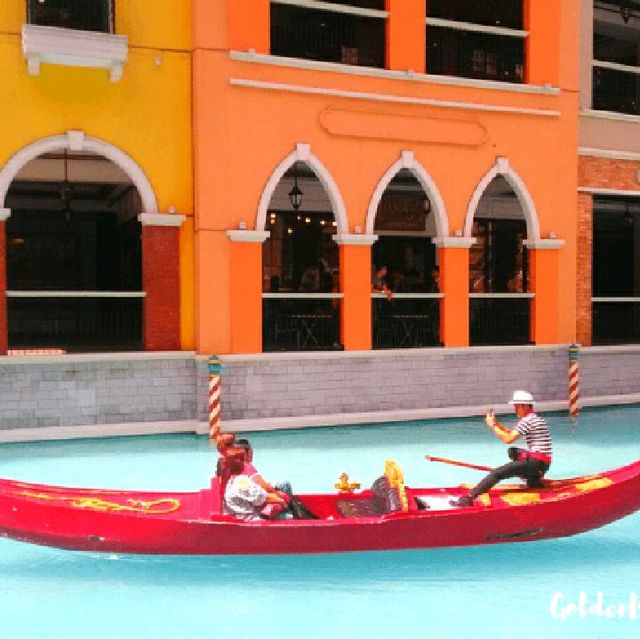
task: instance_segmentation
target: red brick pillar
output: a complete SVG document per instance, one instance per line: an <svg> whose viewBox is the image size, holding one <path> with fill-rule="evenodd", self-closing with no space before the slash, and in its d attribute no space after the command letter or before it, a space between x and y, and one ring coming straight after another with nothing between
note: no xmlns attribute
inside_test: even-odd
<svg viewBox="0 0 640 639"><path fill-rule="evenodd" d="M144 301L143 338L144 348L149 351L180 350L180 281L179 236L180 226L187 219L184 215L148 214L138 216L142 226L142 269L143 289L146 294Z"/></svg>
<svg viewBox="0 0 640 639"><path fill-rule="evenodd" d="M6 244L6 221L10 215L10 209L0 209L0 355L6 355L8 347L8 331L7 298L6 294L7 286L7 282L6 278L7 272L6 259L7 261Z"/></svg>
<svg viewBox="0 0 640 639"><path fill-rule="evenodd" d="M581 193L578 197L577 259L576 314L576 341L583 346L590 346L592 342L592 256L593 233L593 198L591 194Z"/></svg>

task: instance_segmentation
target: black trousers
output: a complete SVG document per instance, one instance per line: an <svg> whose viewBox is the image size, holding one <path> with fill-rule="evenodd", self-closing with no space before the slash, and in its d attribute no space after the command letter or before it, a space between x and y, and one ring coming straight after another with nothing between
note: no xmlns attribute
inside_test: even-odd
<svg viewBox="0 0 640 639"><path fill-rule="evenodd" d="M498 482L511 477L521 477L525 479L528 487L533 488L541 487L541 481L549 466L548 464L540 460L531 458L524 459L517 461L518 456L522 453L528 452L517 448L510 448L508 451L510 458L517 460L508 463L496 468L492 471L471 490L469 497L474 498L488 491Z"/></svg>

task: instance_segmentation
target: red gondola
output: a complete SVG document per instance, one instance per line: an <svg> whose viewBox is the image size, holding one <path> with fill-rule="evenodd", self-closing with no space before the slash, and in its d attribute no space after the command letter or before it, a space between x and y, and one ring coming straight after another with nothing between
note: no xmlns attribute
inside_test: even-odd
<svg viewBox="0 0 640 639"><path fill-rule="evenodd" d="M565 480L548 481L541 490L512 485L499 486L467 508L452 508L448 501L467 491L462 488L408 488L395 476L396 510L384 512L374 491L346 492L300 495L299 499L318 519L265 520L255 521L240 520L220 513L220 492L214 480L212 488L193 492L146 492L60 487L0 479L0 535L16 540L74 550L120 553L163 554L275 554L414 549L538 540L572 535L605 525L640 509L640 460L626 466L607 472Z"/></svg>

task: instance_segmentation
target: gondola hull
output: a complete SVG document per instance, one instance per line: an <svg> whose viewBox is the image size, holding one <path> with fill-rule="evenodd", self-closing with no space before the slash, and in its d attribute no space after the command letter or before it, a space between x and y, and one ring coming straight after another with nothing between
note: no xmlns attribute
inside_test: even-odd
<svg viewBox="0 0 640 639"><path fill-rule="evenodd" d="M601 474L549 482L540 490L530 490L520 486L499 486L469 508L450 508L448 501L466 492L461 488L407 488L409 511L362 515L360 507L371 500L371 492L299 495L299 499L320 518L247 521L220 514L220 496L216 486L196 492L167 493L89 489L51 486L0 479L0 537L72 550L100 552L179 555L274 554L316 553L435 548L537 540L569 536L603 526L640 509L640 466L639 462Z"/></svg>

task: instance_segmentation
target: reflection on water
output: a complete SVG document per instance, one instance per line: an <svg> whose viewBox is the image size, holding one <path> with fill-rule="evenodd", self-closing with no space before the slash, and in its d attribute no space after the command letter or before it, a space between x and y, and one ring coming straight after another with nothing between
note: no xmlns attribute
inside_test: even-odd
<svg viewBox="0 0 640 639"><path fill-rule="evenodd" d="M142 631L156 639L167 637L327 637L388 637L399 633L405 637L517 637L526 627L550 639L636 637L640 619L588 617L563 620L552 617L550 606L554 593L562 593L565 601L575 600L581 590L593 598L601 591L611 602L626 601L632 591L640 594L640 513L601 529L568 539L468 548L307 556L174 557L126 556L75 553L0 540L0 606L5 636L17 639L80 637L130 639ZM478 472L424 461L424 453L488 464L502 463L505 448L488 434L479 420L443 420L438 422L253 434L259 468L269 479L291 478L299 491L328 490L342 469L365 485L379 474L387 457L398 459L410 484L455 484L477 480ZM205 438L185 435L0 446L0 474L29 481L110 487L191 490L206 485L215 458ZM553 476L589 473L627 463L639 456L638 407L588 411L581 417L575 436L565 415L549 415L556 451Z"/></svg>

